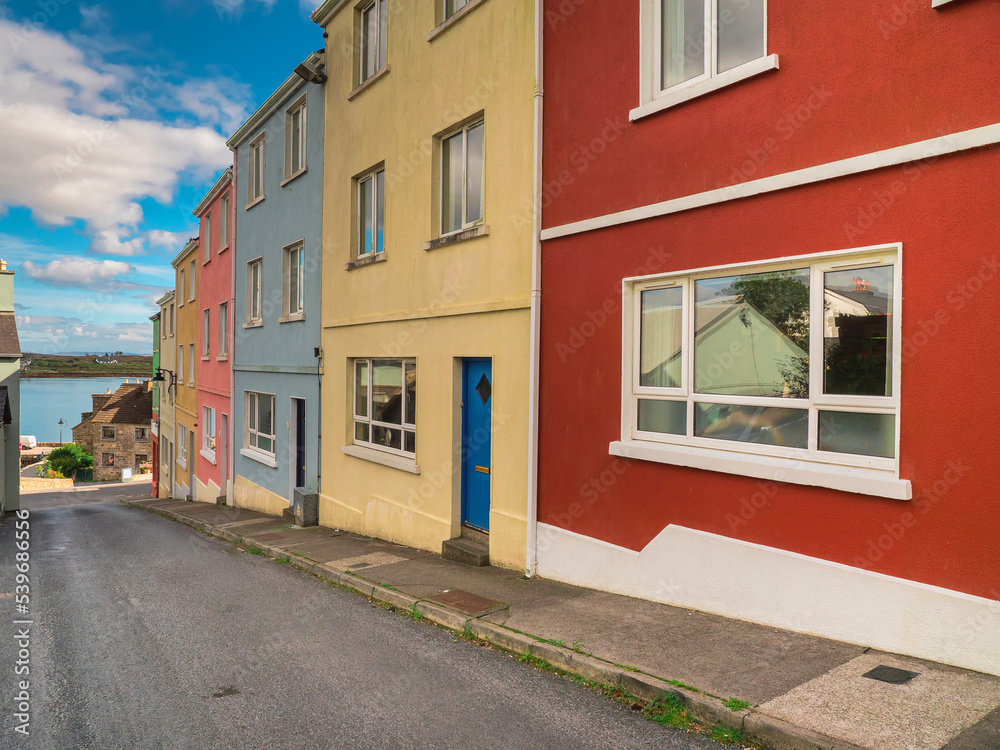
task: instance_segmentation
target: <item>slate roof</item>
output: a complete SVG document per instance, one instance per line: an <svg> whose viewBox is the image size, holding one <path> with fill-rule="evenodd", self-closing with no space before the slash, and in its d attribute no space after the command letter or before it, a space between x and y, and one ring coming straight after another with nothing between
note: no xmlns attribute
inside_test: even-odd
<svg viewBox="0 0 1000 750"><path fill-rule="evenodd" d="M20 358L21 352L14 314L13 312L0 312L0 357L7 357Z"/></svg>
<svg viewBox="0 0 1000 750"><path fill-rule="evenodd" d="M106 424L146 425L151 421L153 401L151 392L147 390L145 383L128 383L120 386L111 398L92 418L92 422Z"/></svg>

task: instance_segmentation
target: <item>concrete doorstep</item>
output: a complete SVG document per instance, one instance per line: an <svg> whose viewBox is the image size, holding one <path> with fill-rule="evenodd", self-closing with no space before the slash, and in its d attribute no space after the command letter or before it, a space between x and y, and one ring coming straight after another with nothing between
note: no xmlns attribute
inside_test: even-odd
<svg viewBox="0 0 1000 750"><path fill-rule="evenodd" d="M307 571L389 607L395 608L540 666L576 676L629 701L654 706L666 701L709 729L729 728L731 741L777 750L1000 750L1000 679L943 665L874 651L858 646L541 579L527 579L515 571L459 564L434 554L324 527L297 528L283 519L231 507L171 500L122 500L126 504L154 512ZM884 683L868 675L876 667L889 667L917 675L903 684Z"/></svg>

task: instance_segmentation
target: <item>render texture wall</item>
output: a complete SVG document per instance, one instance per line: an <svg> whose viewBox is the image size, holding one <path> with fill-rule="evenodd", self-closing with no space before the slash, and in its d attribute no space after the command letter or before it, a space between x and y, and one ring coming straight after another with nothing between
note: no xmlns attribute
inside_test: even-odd
<svg viewBox="0 0 1000 750"><path fill-rule="evenodd" d="M174 484L180 491L182 498L194 494L193 477L197 476L198 455L197 446L201 444L198 429L198 405L196 385L200 363L200 353L198 347L198 333L201 322L198 300L198 287L200 248L196 242L192 248L175 258L176 320L175 347L175 364L180 364L179 348L184 346L183 363L183 372L177 371L174 414L175 428L174 436L175 454ZM179 441L181 425L194 435L192 451L190 435L187 440L188 454L186 462L181 462ZM195 269L195 299L191 299L190 289L192 261ZM191 368L191 348L194 344L194 378L190 378ZM178 275L182 269L185 274L185 284L182 292Z"/></svg>
<svg viewBox="0 0 1000 750"><path fill-rule="evenodd" d="M387 72L347 101L357 82L352 56L356 17L350 6L339 12L328 25L327 141L349 134L350 149L327 149L324 215L323 323L324 369L324 481L320 504L321 523L440 552L443 541L460 535L461 469L455 445L461 445L461 358L492 358L494 382L490 531L490 563L515 568L524 566L527 506L529 346L533 202L534 5L520 0L481 3L450 27L428 40L437 22L434 1L420 0L388 14ZM350 359L358 357L415 357L417 370L416 475L342 453L352 442ZM425 244L439 237L439 135L480 115L485 122L484 221L488 235L425 251ZM385 168L385 260L345 271L354 256L356 178L380 164Z"/></svg>
<svg viewBox="0 0 1000 750"><path fill-rule="evenodd" d="M171 472L172 468L166 461L174 462L165 453L166 447L164 442L166 438L176 456L175 400L176 385L172 388L171 375L165 375L165 381L159 387L160 398L158 414L159 420L159 432L158 449L160 453L159 497L172 497L173 485ZM159 356L161 369L176 374L176 332L170 329L170 305L175 303L172 294L161 299L161 335Z"/></svg>
<svg viewBox="0 0 1000 750"><path fill-rule="evenodd" d="M322 216L324 109L323 86L301 82L260 126L234 146L234 195L236 239L235 302L233 314L235 338L231 360L234 371L232 414L235 474L234 501L237 505L278 514L291 501L290 446L291 398L305 398L307 411L307 452L306 485L315 490L319 485L319 361L314 352L320 345L321 314ZM268 466L239 453L246 448L244 401L247 390L275 394L276 466ZM304 320L283 323L277 320L281 316L283 247L300 240L304 241ZM307 114L306 171L283 186L286 109L302 95L306 96ZM248 143L265 132L265 155L264 200L247 209ZM262 327L247 327L247 262L262 259Z"/></svg>

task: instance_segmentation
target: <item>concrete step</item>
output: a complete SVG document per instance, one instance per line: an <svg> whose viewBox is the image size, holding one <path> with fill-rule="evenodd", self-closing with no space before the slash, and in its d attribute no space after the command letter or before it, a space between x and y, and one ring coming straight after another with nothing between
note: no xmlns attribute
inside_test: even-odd
<svg viewBox="0 0 1000 750"><path fill-rule="evenodd" d="M288 523L295 524L296 522L293 508L289 507L282 510L282 520Z"/></svg>
<svg viewBox="0 0 1000 750"><path fill-rule="evenodd" d="M488 542L471 538L462 537L442 542L442 558L477 567L489 566L489 551Z"/></svg>

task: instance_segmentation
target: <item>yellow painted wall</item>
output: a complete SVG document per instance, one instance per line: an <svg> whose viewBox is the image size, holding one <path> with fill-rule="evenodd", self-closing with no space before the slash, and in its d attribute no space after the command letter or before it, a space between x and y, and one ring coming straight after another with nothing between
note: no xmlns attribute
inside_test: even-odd
<svg viewBox="0 0 1000 750"><path fill-rule="evenodd" d="M179 485L188 485L190 494L194 496L195 488L190 486L189 475L192 466L197 477L198 450L200 443L197 426L197 391L194 383L189 379L190 367L190 344L194 342L195 382L200 354L198 346L198 335L201 318L197 297L199 286L197 276L200 265L197 261L200 246L196 243L174 259L176 300L176 329L173 355L175 367L179 362L176 350L184 346L183 373L175 368L176 377L174 420L176 425L183 425L194 433L194 451L189 448L186 466L179 462L181 452L175 436L175 455L174 482ZM190 300L191 260L195 258L195 300ZM182 268L185 272L185 281L182 298L179 272Z"/></svg>
<svg viewBox="0 0 1000 750"><path fill-rule="evenodd" d="M236 497L240 498L239 507L244 509L256 511L271 515L280 516L289 506L288 499L271 492L242 476L236 476L234 483L234 492Z"/></svg>
<svg viewBox="0 0 1000 750"><path fill-rule="evenodd" d="M159 421L160 439L160 456L159 497L164 498L171 497L173 488L169 478L164 470L163 438L168 439L172 446L175 442L175 388L169 388L171 375L166 375L167 380L160 385ZM160 367L164 370L176 374L176 332L169 331L169 324L165 325L169 317L169 307L176 302L171 298L165 305L161 306L161 332L166 332L166 337L160 339ZM174 445L174 455L176 458L176 446ZM176 472L176 466L172 469Z"/></svg>
<svg viewBox="0 0 1000 750"><path fill-rule="evenodd" d="M494 372L494 421L490 543L492 564L518 568L525 562L528 439L529 315L532 245L533 181L534 5L526 0L486 0L430 42L426 39L436 24L434 0L417 0L411 3L390 3L387 52L388 72L348 101L356 80L352 51L356 20L353 6L340 11L328 24L324 222L323 293L324 334L323 465L320 522L440 552L442 541L460 534L460 470L449 465L461 436L458 402L461 357L492 357ZM417 358L417 476L344 454L340 448L351 443L349 359L375 356ZM424 243L438 237L438 134L480 112L485 120L485 222L490 234L427 251ZM345 271L352 256L354 178L382 162L386 172L385 261Z"/></svg>

